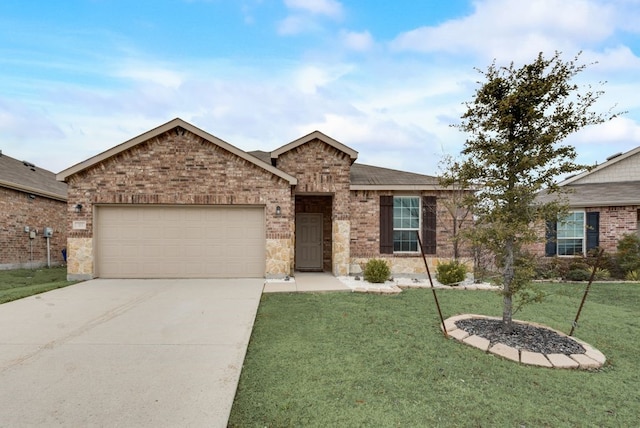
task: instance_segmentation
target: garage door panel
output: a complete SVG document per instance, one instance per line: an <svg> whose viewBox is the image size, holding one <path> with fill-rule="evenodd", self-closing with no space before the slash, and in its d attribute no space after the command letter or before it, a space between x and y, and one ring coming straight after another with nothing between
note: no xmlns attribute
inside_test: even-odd
<svg viewBox="0 0 640 428"><path fill-rule="evenodd" d="M98 276L114 278L210 277L263 277L265 264L265 240L264 209L260 207L244 207L126 206L99 206L98 210L96 232L96 269Z"/></svg>

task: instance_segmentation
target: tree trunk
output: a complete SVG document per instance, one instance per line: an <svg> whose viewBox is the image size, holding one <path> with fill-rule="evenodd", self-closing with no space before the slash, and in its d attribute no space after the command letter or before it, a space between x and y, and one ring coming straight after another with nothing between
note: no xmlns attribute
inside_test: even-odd
<svg viewBox="0 0 640 428"><path fill-rule="evenodd" d="M504 262L503 283L503 331L509 334L512 330L512 298L513 292L511 287L514 277L514 244L513 239L507 239L505 246Z"/></svg>

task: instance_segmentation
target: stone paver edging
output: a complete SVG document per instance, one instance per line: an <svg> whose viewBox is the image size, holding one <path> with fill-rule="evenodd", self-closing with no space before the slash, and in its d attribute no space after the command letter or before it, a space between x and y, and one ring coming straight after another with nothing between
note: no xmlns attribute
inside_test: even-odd
<svg viewBox="0 0 640 428"><path fill-rule="evenodd" d="M501 318L470 314L464 314L448 318L444 322L448 335L461 342L501 357L507 359L524 364L552 368L577 369L594 369L602 367L607 358L601 352L590 345L574 337L570 338L582 346L587 351L583 354L546 354L522 350L500 343L491 345L489 340L476 335L472 335L457 327L456 322L461 320L473 318L496 319ZM569 336L561 332L539 324L519 321L513 321L551 330L562 336L569 337Z"/></svg>

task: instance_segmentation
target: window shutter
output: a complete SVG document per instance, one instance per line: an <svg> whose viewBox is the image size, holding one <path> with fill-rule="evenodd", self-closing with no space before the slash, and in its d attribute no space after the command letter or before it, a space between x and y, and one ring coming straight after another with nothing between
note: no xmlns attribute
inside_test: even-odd
<svg viewBox="0 0 640 428"><path fill-rule="evenodd" d="M545 256L549 257L557 255L557 222L553 221L546 221L546 230L545 237L546 241L545 248Z"/></svg>
<svg viewBox="0 0 640 428"><path fill-rule="evenodd" d="M423 250L425 254L436 254L436 249L437 245L436 240L436 197L432 196L424 196L422 199L422 238Z"/></svg>
<svg viewBox="0 0 640 428"><path fill-rule="evenodd" d="M380 196L380 254L393 254L393 196Z"/></svg>
<svg viewBox="0 0 640 428"><path fill-rule="evenodd" d="M586 224L587 228L586 233L586 250L588 251L599 246L599 212L587 212L586 215Z"/></svg>

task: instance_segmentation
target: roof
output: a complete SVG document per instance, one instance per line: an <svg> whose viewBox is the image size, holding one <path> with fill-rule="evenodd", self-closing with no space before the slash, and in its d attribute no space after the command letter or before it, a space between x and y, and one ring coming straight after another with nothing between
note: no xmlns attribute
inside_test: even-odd
<svg viewBox="0 0 640 428"><path fill-rule="evenodd" d="M440 188L439 181L437 177L367 165L354 163L351 168L351 190L434 190Z"/></svg>
<svg viewBox="0 0 640 428"><path fill-rule="evenodd" d="M67 184L56 181L56 176L53 172L40 168L29 162L25 161L20 161L4 154L0 150L0 186L24 192L62 201L67 201Z"/></svg>
<svg viewBox="0 0 640 428"><path fill-rule="evenodd" d="M181 128L186 130L206 140L261 168L266 170L279 177L287 181L292 185L298 184L296 178L251 155L236 147L190 124L179 118L177 118L162 125L86 160L58 173L57 179L64 182L68 177L91 167L133 147L174 129Z"/></svg>
<svg viewBox="0 0 640 428"><path fill-rule="evenodd" d="M640 181L632 181L630 182L596 183L584 184L580 184L561 186L568 191L562 193L561 197L566 199L570 207L576 208L581 207L622 206L640 205ZM545 192L541 192L538 198L540 202L545 203L556 199L560 196L555 194L550 195Z"/></svg>
<svg viewBox="0 0 640 428"><path fill-rule="evenodd" d="M316 139L320 140L336 149L349 155L352 163L357 159L358 152L326 135L319 131L315 131L295 140L271 152L271 158L276 159L282 154L287 152L293 149Z"/></svg>

